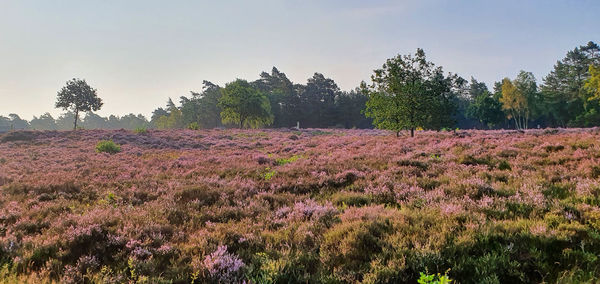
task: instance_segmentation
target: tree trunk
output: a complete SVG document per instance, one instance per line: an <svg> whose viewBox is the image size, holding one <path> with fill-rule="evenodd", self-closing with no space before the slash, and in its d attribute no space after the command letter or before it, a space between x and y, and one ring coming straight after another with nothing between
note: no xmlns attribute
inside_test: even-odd
<svg viewBox="0 0 600 284"><path fill-rule="evenodd" d="M410 129L411 133L411 137L414 137L414 130L416 129L412 128Z"/></svg>
<svg viewBox="0 0 600 284"><path fill-rule="evenodd" d="M73 130L76 130L77 128L78 114L78 110L75 110L74 126Z"/></svg>

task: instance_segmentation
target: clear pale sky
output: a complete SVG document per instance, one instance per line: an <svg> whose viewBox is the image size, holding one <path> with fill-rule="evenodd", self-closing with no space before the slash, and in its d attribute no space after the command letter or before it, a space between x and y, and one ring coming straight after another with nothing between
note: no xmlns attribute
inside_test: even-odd
<svg viewBox="0 0 600 284"><path fill-rule="evenodd" d="M149 116L156 107L163 106L170 96L176 101L191 90L200 91L204 79L220 84L239 78L255 80L262 71L270 71L274 65L294 82L303 83L316 71L334 79L343 90L350 90L364 80L388 58L401 54L413 53L419 47L424 49L431 61L468 79L472 76L490 85L504 77L513 77L522 69L533 72L540 81L566 52L589 41L600 42L600 0L493 1L463 1L425 0L418 1L346 0L169 1L149 0L53 0L0 0L0 116L15 112L28 120L47 111L56 116L61 111L54 108L56 93L71 77L84 78L97 89L105 104L99 115L137 113Z"/></svg>

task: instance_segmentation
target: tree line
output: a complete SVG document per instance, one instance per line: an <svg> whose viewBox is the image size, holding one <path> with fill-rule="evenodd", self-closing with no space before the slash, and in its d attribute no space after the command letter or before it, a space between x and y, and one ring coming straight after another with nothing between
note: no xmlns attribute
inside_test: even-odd
<svg viewBox="0 0 600 284"><path fill-rule="evenodd" d="M466 80L455 74L444 72L442 67L428 61L423 49L417 49L416 54L401 55L388 59L380 69L374 70L369 83L363 82L354 90L342 91L334 81L317 72L303 84L294 83L274 66L270 73L264 71L255 82L238 79L221 86L205 80L201 90L179 98L178 105L170 98L165 106L155 109L149 120L142 115L133 115L101 117L95 113L103 104L96 91L83 80L72 79L58 93L56 107L64 109L65 113L55 119L48 113L27 121L14 114L0 117L0 131L12 129L57 129L84 128L131 129L140 128L177 129L188 128L192 129L226 127L251 128L267 127L278 128L298 126L305 128L367 128L374 127L392 130L399 134L401 130L409 130L412 135L416 129L432 129L477 128L481 129L547 127L587 127L600 125L600 48L595 42L589 42L570 51L554 65L553 70L539 82L531 72L521 71L513 78L504 78L495 83L490 90L486 84L473 78Z"/></svg>

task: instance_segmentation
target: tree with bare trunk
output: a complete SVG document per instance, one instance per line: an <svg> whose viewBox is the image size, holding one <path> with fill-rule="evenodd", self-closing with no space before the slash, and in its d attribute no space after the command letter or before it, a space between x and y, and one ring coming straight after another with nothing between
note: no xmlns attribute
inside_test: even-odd
<svg viewBox="0 0 600 284"><path fill-rule="evenodd" d="M97 95L97 91L88 85L85 80L75 78L66 82L66 86L65 86L59 91L57 97L56 108L61 108L65 110L71 110L74 114L73 130L77 130L77 122L79 117L79 113L82 112L97 111L102 107L103 103L101 99Z"/></svg>

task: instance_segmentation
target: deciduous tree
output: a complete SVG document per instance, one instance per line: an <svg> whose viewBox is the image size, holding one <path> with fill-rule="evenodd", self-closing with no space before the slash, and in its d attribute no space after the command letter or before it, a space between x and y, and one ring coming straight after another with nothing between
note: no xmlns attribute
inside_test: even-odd
<svg viewBox="0 0 600 284"><path fill-rule="evenodd" d="M256 128L266 125L270 125L273 121L270 104L268 98L261 92L257 89L253 87L245 80L238 79L238 80L226 84L225 88L221 89L222 96L219 100L219 105L222 109L221 116L223 123L237 124L241 128L247 127Z"/></svg>
<svg viewBox="0 0 600 284"><path fill-rule="evenodd" d="M367 85L364 81L361 85L362 91L370 97L366 103L365 116L373 118L374 125L378 128L393 130L398 136L400 130L409 129L412 137L414 135L414 130L418 127L437 129L444 126L443 120L452 123L451 115L455 112L456 106L453 102L455 95L452 88L460 81L458 76L451 75L445 76L441 67L437 67L432 63L427 61L423 50L418 48L415 55L397 56L387 60L381 69L377 69L371 77L372 85Z"/></svg>

